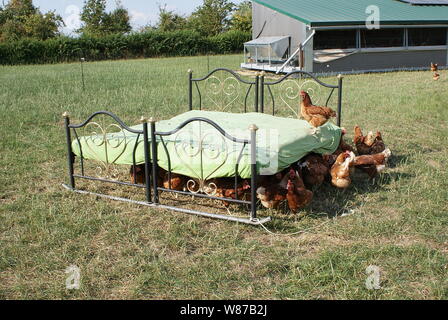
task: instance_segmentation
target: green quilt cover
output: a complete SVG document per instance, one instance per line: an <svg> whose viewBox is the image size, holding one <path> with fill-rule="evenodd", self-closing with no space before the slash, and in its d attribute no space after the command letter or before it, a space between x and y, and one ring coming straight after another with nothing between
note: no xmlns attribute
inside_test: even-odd
<svg viewBox="0 0 448 320"><path fill-rule="evenodd" d="M249 125L254 124L259 128L257 132L257 169L260 174L274 174L286 168L311 152L322 154L331 154L337 149L341 136L341 128L329 122L316 130L304 120L277 117L265 114L257 113L235 114L231 113L200 111L190 111L170 119L157 122L156 127L156 132L168 132L173 130L186 120L196 117L204 118L214 121L230 135L239 139L250 139ZM158 165L168 171L169 163L173 172L191 177L205 180L214 178L234 176L236 163L239 163L238 169L239 175L243 178L251 177L250 145L245 146L242 152L243 144L234 142L225 138L215 129L210 125L204 122L194 121L176 133L163 138L164 143L158 143ZM104 162L125 165L133 165L133 151L136 143L137 135L124 130L119 132L79 137L84 159L91 159ZM144 148L141 134L136 148L135 157L136 164L144 164ZM72 143L72 151L78 156L82 155L77 138ZM143 125L136 125L133 129L141 130ZM158 135L156 140L161 141Z"/></svg>

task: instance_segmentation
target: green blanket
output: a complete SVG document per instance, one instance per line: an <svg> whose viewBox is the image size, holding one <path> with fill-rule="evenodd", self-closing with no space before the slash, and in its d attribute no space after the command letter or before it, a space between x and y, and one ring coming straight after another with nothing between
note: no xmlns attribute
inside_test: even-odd
<svg viewBox="0 0 448 320"><path fill-rule="evenodd" d="M257 133L257 169L259 173L265 175L278 173L311 152L322 154L331 154L337 149L341 136L341 129L332 123L328 123L316 130L305 121L291 118L284 118L258 113L235 114L230 113L199 111L190 111L170 119L157 122L155 131L162 132L170 132L185 121L194 117L206 118L215 122L230 135L239 139L250 139L250 132L248 128L251 124L255 124L259 129ZM163 137L163 144L158 135L158 165L168 171L170 162L172 172L203 180L221 177L233 177L235 173L235 165L239 163L238 169L239 175L243 178L251 177L250 154L250 145L245 146L241 143L237 143L225 138L208 123L194 121L178 132L169 136ZM125 165L133 165L133 151L136 143L137 135L124 130L116 133L103 133L80 137L83 157L104 162ZM144 163L144 148L141 135L136 147L135 158L136 165ZM73 152L78 156L82 155L76 138L72 144ZM138 125L131 128L141 130L143 125ZM90 130L97 133L103 131L97 130Z"/></svg>

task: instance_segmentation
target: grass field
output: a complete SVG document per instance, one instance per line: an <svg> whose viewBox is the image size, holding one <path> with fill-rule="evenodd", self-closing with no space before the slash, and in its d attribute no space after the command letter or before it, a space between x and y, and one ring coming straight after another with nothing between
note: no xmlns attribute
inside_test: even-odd
<svg viewBox="0 0 448 320"><path fill-rule="evenodd" d="M326 299L448 299L448 291L448 72L442 70L440 81L434 82L430 72L406 72L347 76L344 80L344 126L349 129L348 137L352 138L352 128L356 123L369 130L380 129L393 154L389 168L376 182L357 180L345 193L325 185L316 192L316 198L304 217L276 215L275 221L267 226L276 233L289 233L313 227L308 233L292 236L272 236L260 228L200 218L72 194L62 189L61 184L66 181L66 159L62 113L68 110L74 119L83 120L94 111L105 109L116 113L130 124L135 124L141 115L167 118L187 109L187 69L192 68L197 76L207 72L207 59L202 57L89 63L85 64L86 90L82 92L79 64L0 67L0 299ZM65 269L76 264L81 270L81 290L67 290ZM381 290L368 290L365 284L367 277L366 268L372 264L380 268ZM237 68L241 56L217 56L210 59L210 68L221 67ZM329 77L328 82L335 83L336 79Z"/></svg>

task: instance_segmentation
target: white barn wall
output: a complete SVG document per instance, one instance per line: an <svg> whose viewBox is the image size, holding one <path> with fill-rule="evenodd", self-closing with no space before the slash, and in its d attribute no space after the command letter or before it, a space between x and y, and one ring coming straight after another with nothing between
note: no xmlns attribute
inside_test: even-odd
<svg viewBox="0 0 448 320"><path fill-rule="evenodd" d="M291 36L291 49L293 53L296 50L301 42L305 40L306 36L306 25L299 21L254 2L252 2L253 20L253 39L255 39L260 33L266 21L266 24L260 37L267 36Z"/></svg>

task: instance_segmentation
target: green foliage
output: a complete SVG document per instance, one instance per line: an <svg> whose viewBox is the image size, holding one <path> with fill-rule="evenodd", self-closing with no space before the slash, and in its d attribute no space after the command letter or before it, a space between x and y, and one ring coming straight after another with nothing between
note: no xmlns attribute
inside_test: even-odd
<svg viewBox="0 0 448 320"><path fill-rule="evenodd" d="M178 14L173 11L169 10L166 9L166 5L164 6L159 6L159 20L157 25L156 28L161 31L172 31L185 29L187 25L187 19L181 15Z"/></svg>
<svg viewBox="0 0 448 320"><path fill-rule="evenodd" d="M11 0L4 9L0 9L0 43L0 64L30 64L74 61L84 57L89 60L98 60L166 56L186 56L201 54L216 54L240 52L244 42L250 40L250 34L244 24L250 3L244 3L237 7L232 24L230 19L234 4L226 0L207 0L188 18L166 9L166 6L159 6L159 23L143 32L129 34L131 27L128 11L118 1L116 10L106 13L106 0L85 0L81 16L84 25L79 31L82 35L77 39L63 36L55 38L59 34L58 29L63 23L62 18L53 12L42 14L33 5L31 0Z"/></svg>
<svg viewBox="0 0 448 320"><path fill-rule="evenodd" d="M237 6L227 0L204 0L203 5L197 8L191 15L186 17L179 14L172 10L168 10L166 4L163 6L159 6L159 15L157 25L150 25L143 28L144 31L155 30L164 31L191 30L195 31L205 36L215 36L230 29L237 30L250 33L252 29L252 6L250 1L245 1Z"/></svg>
<svg viewBox="0 0 448 320"><path fill-rule="evenodd" d="M4 10L0 5L0 25L3 25L6 21L6 15L4 14Z"/></svg>
<svg viewBox="0 0 448 320"><path fill-rule="evenodd" d="M105 29L106 33L115 34L119 33L120 34L124 34L129 32L133 29L130 24L130 17L128 12L124 7L119 7L109 14L106 15L105 20Z"/></svg>
<svg viewBox="0 0 448 320"><path fill-rule="evenodd" d="M86 0L83 8L81 14L81 20L84 24L79 31L84 34L93 35L102 35L104 30L103 29L103 21L106 15L106 0Z"/></svg>
<svg viewBox="0 0 448 320"><path fill-rule="evenodd" d="M106 0L86 0L81 15L81 21L83 22L83 26L77 31L85 35L100 37L105 35L114 34L124 34L130 32L132 29L130 23L130 19L128 11L122 6L120 2L117 2L117 8L113 11L109 13L106 12Z"/></svg>
<svg viewBox="0 0 448 320"><path fill-rule="evenodd" d="M11 0L6 6L6 10L8 10L16 16L28 16L34 14L38 12L37 8L32 4L32 0Z"/></svg>
<svg viewBox="0 0 448 320"><path fill-rule="evenodd" d="M242 51L244 43L251 40L251 33L242 32L237 30L232 30L209 38L211 53L233 53Z"/></svg>
<svg viewBox="0 0 448 320"><path fill-rule="evenodd" d="M195 12L194 11L189 19L189 27L198 32L204 35L211 36L217 35L229 29L230 25L230 15L234 8L234 4L226 0L204 0L203 5L198 7Z"/></svg>
<svg viewBox="0 0 448 320"><path fill-rule="evenodd" d="M142 33L133 33L129 35L112 34L101 37L84 35L79 38L61 37L50 39L46 41L39 41L31 39L26 39L10 42L0 43L0 64L8 65L23 64L40 64L76 61L83 57L90 61L98 60L125 59L165 56L189 56L201 54L208 54L233 53L242 51L243 43L251 39L251 35L240 31L231 31L211 37L206 37L196 32L187 30L167 32L154 30Z"/></svg>
<svg viewBox="0 0 448 320"><path fill-rule="evenodd" d="M231 28L235 30L239 30L245 32L252 32L252 5L251 1L243 1L242 3L238 5L233 14L231 22Z"/></svg>
<svg viewBox="0 0 448 320"><path fill-rule="evenodd" d="M0 41L12 41L24 38L31 38L43 40L55 37L59 35L59 28L64 24L62 18L53 11L43 14L33 5L31 0L13 0L8 3L4 9L0 9Z"/></svg>
<svg viewBox="0 0 448 320"><path fill-rule="evenodd" d="M54 37L59 34L59 29L64 23L61 17L53 11L43 14L34 14L30 16L26 21L24 25L25 32L29 35L34 38L44 40Z"/></svg>

